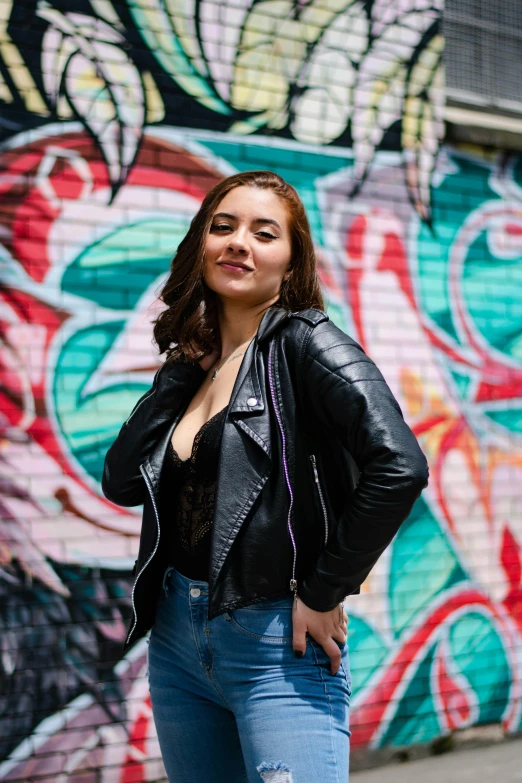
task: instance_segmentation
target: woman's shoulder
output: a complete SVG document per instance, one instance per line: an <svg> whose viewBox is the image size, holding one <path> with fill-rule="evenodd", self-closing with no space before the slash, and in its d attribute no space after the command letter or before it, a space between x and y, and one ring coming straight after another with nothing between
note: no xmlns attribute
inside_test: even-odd
<svg viewBox="0 0 522 783"><path fill-rule="evenodd" d="M289 331L294 333L297 340L305 341L307 346L313 351L322 346L344 345L364 354L362 347L346 332L335 323L324 310L317 308L307 308L300 311L290 312L288 321Z"/></svg>
<svg viewBox="0 0 522 783"><path fill-rule="evenodd" d="M314 327L320 323L327 322L330 320L328 314L324 311L318 308L311 307L302 310L290 312L289 317L302 320L309 324L310 326Z"/></svg>
<svg viewBox="0 0 522 783"><path fill-rule="evenodd" d="M307 366L314 361L319 363L326 370L337 373L340 368L345 368L344 374L351 377L351 371L357 367L357 376L382 379L380 372L373 361L366 353L361 345L331 319L326 312L318 308L309 308L292 314L289 320L289 341L296 350L296 356L298 363L301 367ZM293 321L294 327L290 326Z"/></svg>

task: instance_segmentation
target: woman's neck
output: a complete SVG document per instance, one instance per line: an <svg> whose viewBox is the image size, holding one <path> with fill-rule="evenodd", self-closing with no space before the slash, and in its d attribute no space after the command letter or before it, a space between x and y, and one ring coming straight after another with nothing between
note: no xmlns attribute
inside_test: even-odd
<svg viewBox="0 0 522 783"><path fill-rule="evenodd" d="M266 311L275 301L272 301L249 309L230 306L228 303L220 308L219 317L219 326L222 346L221 355L225 356L238 349L246 345L255 335L263 316Z"/></svg>

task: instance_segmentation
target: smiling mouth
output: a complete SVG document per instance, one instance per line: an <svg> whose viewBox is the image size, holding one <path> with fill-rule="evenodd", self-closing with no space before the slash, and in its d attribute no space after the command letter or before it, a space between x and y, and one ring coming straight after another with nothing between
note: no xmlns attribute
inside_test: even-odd
<svg viewBox="0 0 522 783"><path fill-rule="evenodd" d="M224 261L226 262L219 262L218 265L220 266L224 266L237 269L241 269L245 271L252 271L250 268L244 265L238 263L230 262Z"/></svg>

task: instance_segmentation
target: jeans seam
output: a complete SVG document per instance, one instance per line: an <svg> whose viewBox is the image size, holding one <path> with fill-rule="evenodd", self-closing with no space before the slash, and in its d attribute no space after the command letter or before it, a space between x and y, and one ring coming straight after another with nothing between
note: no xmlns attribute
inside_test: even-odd
<svg viewBox="0 0 522 783"><path fill-rule="evenodd" d="M336 771L337 783L340 783L339 779L337 761L336 759L335 748L333 740L333 720L331 703L331 699L327 684L325 680L323 671L318 659L316 650L312 643L312 650L319 672L328 704L328 711L330 727L330 733L329 733L334 763L334 767Z"/></svg>
<svg viewBox="0 0 522 783"><path fill-rule="evenodd" d="M221 690L213 679L212 674L214 670L214 650L210 642L210 635L209 633L207 643L212 657L210 665L210 671L205 672L208 680L225 706L233 713L234 712L232 708L221 692ZM194 626L192 626L192 630L194 631ZM199 652L199 646L198 649Z"/></svg>
<svg viewBox="0 0 522 783"><path fill-rule="evenodd" d="M192 617L191 608L189 603L190 625L192 630L195 646L198 652L199 661L205 673L205 675L213 687L228 709L232 710L225 698L216 685L212 677L213 666L214 662L214 652L210 644L210 640L208 643L209 649L211 653L211 664L208 671L202 661L202 653L200 648Z"/></svg>
<svg viewBox="0 0 522 783"><path fill-rule="evenodd" d="M230 705L228 703L226 699L220 689L216 684L211 675L211 673L210 672L207 676L210 683L227 708L234 714L234 712Z"/></svg>
<svg viewBox="0 0 522 783"><path fill-rule="evenodd" d="M207 675L209 681L212 685L228 709L233 713L233 711L231 707L228 703L225 697L218 686L215 682L212 676L213 671L214 659L214 652L210 642L210 635L208 638L208 646L211 653L212 659L210 670Z"/></svg>
<svg viewBox="0 0 522 783"><path fill-rule="evenodd" d="M342 669L345 679L350 698L351 700L352 692L352 687L351 683L348 678L348 676L345 665L341 659L340 667L342 668Z"/></svg>

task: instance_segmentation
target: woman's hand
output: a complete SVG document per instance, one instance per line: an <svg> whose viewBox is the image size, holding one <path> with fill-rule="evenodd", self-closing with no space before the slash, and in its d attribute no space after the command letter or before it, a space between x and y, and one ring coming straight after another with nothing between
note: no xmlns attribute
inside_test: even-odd
<svg viewBox="0 0 522 783"><path fill-rule="evenodd" d="M292 616L293 624L293 650L304 655L306 648L306 631L322 646L331 661L331 673L335 676L340 666L342 652L334 640L345 643L347 639L347 628L348 618L342 604L327 612L318 612L305 605L298 596L294 603Z"/></svg>

